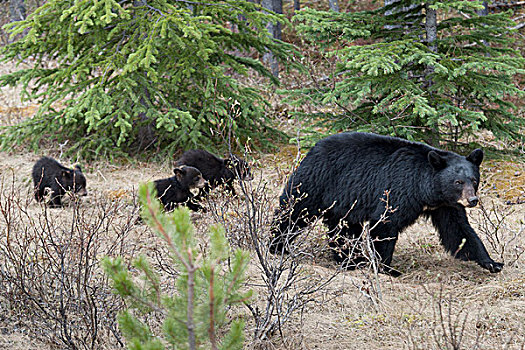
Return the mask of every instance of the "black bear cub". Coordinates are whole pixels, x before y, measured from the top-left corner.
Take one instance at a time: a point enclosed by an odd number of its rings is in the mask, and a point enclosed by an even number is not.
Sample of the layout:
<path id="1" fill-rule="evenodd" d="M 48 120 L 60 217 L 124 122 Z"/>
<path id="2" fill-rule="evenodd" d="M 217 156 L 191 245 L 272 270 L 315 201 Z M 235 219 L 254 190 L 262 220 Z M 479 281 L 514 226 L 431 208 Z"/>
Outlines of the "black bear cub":
<path id="1" fill-rule="evenodd" d="M 86 179 L 81 170 L 80 166 L 76 165 L 74 169 L 67 168 L 54 159 L 49 157 L 43 157 L 34 164 L 32 172 L 32 176 L 34 184 L 35 195 L 35 199 L 40 202 L 44 200 L 48 191 L 51 191 L 49 206 L 54 208 L 62 206 L 62 198 L 67 191 L 72 191 L 78 195 L 84 196 L 87 195 L 86 184 Z"/>
<path id="2" fill-rule="evenodd" d="M 154 183 L 157 193 L 158 198 L 160 199 L 166 210 L 173 210 L 178 204 L 183 204 L 192 210 L 197 211 L 202 209 L 202 207 L 196 203 L 192 202 L 193 196 L 191 192 L 192 189 L 200 189 L 205 186 L 205 181 L 202 176 L 201 172 L 196 168 L 189 166 L 181 166 L 174 169 L 174 176 L 166 179 L 155 180 Z"/>
<path id="3" fill-rule="evenodd" d="M 224 159 L 220 158 L 213 154 L 204 150 L 188 150 L 176 161 L 175 165 L 185 165 L 194 167 L 200 170 L 207 183 L 200 193 L 199 197 L 206 194 L 212 189 L 221 185 L 225 185 L 228 190 L 234 195 L 236 194 L 233 184 L 235 178 L 248 181 L 252 179 L 250 168 L 247 162 L 241 158 L 233 155 L 229 158 Z"/>
<path id="4" fill-rule="evenodd" d="M 336 259 L 345 263 L 348 268 L 353 268 L 363 261 L 363 257 L 351 255 L 349 249 L 344 243 L 349 238 L 360 237 L 363 223 L 369 222 L 371 227 L 377 226 L 371 231 L 375 249 L 383 265 L 383 271 L 395 275 L 400 274 L 390 267 L 399 232 L 416 221 L 419 216 L 430 217 L 439 234 L 441 242 L 447 251 L 459 259 L 474 261 L 491 272 L 500 272 L 504 264 L 492 260 L 482 242 L 468 222 L 465 207 L 474 207 L 478 202 L 477 191 L 480 177 L 479 167 L 483 159 L 483 150 L 477 149 L 465 157 L 452 152 L 437 149 L 421 143 L 412 142 L 402 139 L 366 133 L 342 133 L 322 139 L 312 148 L 290 178 L 280 198 L 280 204 L 273 227 L 273 240 L 269 247 L 272 252 L 284 252 L 298 233 L 313 217 L 320 217 L 328 228 L 331 239 L 330 245 L 341 254 L 335 254 Z M 393 211 L 387 213 L 387 220 L 382 220 L 386 198 Z M 384 192 L 389 190 L 387 199 Z"/>

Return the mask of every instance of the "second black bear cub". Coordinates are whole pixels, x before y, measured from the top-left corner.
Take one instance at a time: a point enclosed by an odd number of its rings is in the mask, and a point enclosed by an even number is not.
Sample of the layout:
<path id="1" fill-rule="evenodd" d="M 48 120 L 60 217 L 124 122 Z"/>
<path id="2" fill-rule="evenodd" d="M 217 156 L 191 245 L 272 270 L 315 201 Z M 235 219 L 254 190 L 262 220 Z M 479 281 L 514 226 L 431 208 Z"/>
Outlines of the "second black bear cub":
<path id="1" fill-rule="evenodd" d="M 50 207 L 62 207 L 62 196 L 68 191 L 72 191 L 78 195 L 84 196 L 87 195 L 86 184 L 86 179 L 81 170 L 80 166 L 76 165 L 74 169 L 67 168 L 54 159 L 49 157 L 43 157 L 37 161 L 33 167 L 32 174 L 35 192 L 35 199 L 40 202 L 44 200 L 47 191 L 51 191 L 51 198 L 49 204 Z"/>
<path id="2" fill-rule="evenodd" d="M 205 181 L 202 176 L 201 172 L 196 168 L 189 166 L 181 166 L 174 169 L 174 176 L 166 179 L 155 180 L 154 183 L 157 193 L 158 198 L 160 199 L 166 210 L 173 210 L 178 204 L 183 204 L 192 210 L 197 211 L 203 208 L 199 205 L 192 202 L 193 195 L 190 190 L 198 188 L 199 189 L 205 186 Z"/>
<path id="3" fill-rule="evenodd" d="M 234 195 L 236 194 L 233 184 L 235 178 L 242 180 L 253 180 L 248 163 L 240 157 L 233 155 L 229 158 L 223 159 L 218 157 L 211 153 L 204 150 L 188 150 L 176 161 L 176 165 L 185 165 L 194 167 L 200 170 L 207 183 L 199 195 L 207 194 L 210 190 L 218 186 L 223 185 Z"/>

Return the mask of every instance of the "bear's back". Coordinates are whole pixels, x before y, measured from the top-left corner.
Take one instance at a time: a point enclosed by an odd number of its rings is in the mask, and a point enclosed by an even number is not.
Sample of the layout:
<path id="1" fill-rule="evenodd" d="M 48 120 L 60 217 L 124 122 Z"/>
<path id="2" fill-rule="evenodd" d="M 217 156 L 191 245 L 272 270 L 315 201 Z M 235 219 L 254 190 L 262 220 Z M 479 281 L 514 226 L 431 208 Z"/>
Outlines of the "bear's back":
<path id="1" fill-rule="evenodd" d="M 207 151 L 198 149 L 190 150 L 183 153 L 183 154 L 175 164 L 179 166 L 184 165 L 191 166 L 197 168 L 201 172 L 203 177 L 208 181 L 216 181 L 216 179 L 221 177 L 226 170 L 223 159 Z"/>
<path id="2" fill-rule="evenodd" d="M 329 136 L 319 141 L 311 150 L 315 153 L 319 152 L 325 155 L 332 154 L 341 156 L 343 155 L 347 158 L 357 157 L 360 158 L 364 156 L 371 159 L 371 156 L 379 155 L 382 157 L 386 157 L 403 150 L 412 154 L 419 154 L 425 157 L 430 150 L 440 151 L 422 143 L 414 142 L 403 139 L 369 133 L 355 132 L 347 132 Z"/>
<path id="3" fill-rule="evenodd" d="M 390 190 L 390 204 L 399 205 L 420 196 L 421 183 L 430 182 L 433 172 L 427 158 L 430 151 L 434 150 L 442 154 L 452 153 L 435 149 L 424 144 L 391 137 L 365 133 L 352 132 L 333 135 L 319 141 L 310 151 L 290 178 L 287 186 L 281 197 L 281 202 L 286 203 L 291 194 L 294 198 L 304 197 L 296 206 L 316 211 L 322 211 L 330 208 L 337 215 L 344 215 L 353 207 L 351 215 L 360 220 L 365 220 L 384 211 L 384 192 Z"/>

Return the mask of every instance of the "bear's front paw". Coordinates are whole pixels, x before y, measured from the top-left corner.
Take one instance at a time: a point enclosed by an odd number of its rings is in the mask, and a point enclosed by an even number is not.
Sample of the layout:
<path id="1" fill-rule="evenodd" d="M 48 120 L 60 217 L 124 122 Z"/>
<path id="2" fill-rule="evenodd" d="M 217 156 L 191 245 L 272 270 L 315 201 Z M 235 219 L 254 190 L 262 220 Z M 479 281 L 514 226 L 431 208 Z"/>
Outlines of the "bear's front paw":
<path id="1" fill-rule="evenodd" d="M 479 262 L 479 265 L 485 269 L 489 270 L 491 273 L 495 273 L 500 272 L 503 268 L 504 264 L 493 261 L 487 261 L 485 262 Z"/>
<path id="2" fill-rule="evenodd" d="M 384 266 L 381 270 L 380 272 L 390 276 L 393 277 L 398 277 L 402 275 L 402 272 L 399 271 L 389 266 Z"/>

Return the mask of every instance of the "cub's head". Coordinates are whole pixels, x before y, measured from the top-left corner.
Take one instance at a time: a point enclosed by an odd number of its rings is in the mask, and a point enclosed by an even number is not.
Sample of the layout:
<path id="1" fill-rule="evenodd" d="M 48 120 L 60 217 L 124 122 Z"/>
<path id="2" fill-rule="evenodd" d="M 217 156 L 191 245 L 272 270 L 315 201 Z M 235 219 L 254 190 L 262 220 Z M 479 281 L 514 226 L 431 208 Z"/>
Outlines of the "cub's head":
<path id="1" fill-rule="evenodd" d="M 76 165 L 74 169 L 68 169 L 62 170 L 62 184 L 66 190 L 71 191 L 71 190 L 78 195 L 83 196 L 87 196 L 86 179 L 79 165 Z"/>
<path id="2" fill-rule="evenodd" d="M 233 177 L 237 177 L 241 180 L 249 181 L 253 180 L 253 178 L 249 164 L 244 159 L 232 154 L 230 158 L 225 159 L 224 163 L 227 168 L 233 175 Z"/>
<path id="3" fill-rule="evenodd" d="M 442 201 L 449 205 L 459 204 L 465 207 L 472 207 L 476 206 L 479 200 L 477 193 L 480 178 L 479 167 L 483 159 L 483 150 L 477 149 L 466 157 L 447 152 L 431 151 L 428 154 L 428 161 L 436 172 L 436 178 L 441 191 Z"/>
<path id="4" fill-rule="evenodd" d="M 174 168 L 174 172 L 175 176 L 178 181 L 183 187 L 188 189 L 203 188 L 206 182 L 203 177 L 201 172 L 197 168 L 183 165 L 178 167 Z"/>

